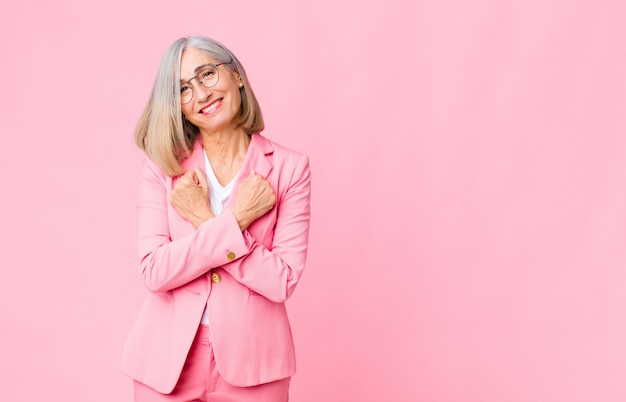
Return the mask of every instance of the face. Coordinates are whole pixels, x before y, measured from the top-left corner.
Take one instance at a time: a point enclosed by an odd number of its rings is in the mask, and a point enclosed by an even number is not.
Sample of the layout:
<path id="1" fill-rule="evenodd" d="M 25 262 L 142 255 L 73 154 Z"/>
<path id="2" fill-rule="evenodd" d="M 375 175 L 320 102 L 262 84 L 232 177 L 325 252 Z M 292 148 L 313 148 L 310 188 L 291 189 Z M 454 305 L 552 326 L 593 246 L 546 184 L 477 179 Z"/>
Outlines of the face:
<path id="1" fill-rule="evenodd" d="M 190 84 L 193 89 L 193 98 L 189 103 L 181 105 L 182 112 L 187 120 L 199 128 L 200 132 L 212 133 L 235 127 L 234 119 L 238 116 L 241 105 L 241 96 L 239 90 L 240 78 L 238 74 L 231 71 L 227 65 L 221 65 L 217 67 L 219 75 L 219 80 L 215 86 L 207 88 L 200 84 L 197 79 L 193 79 Z M 196 69 L 207 64 L 220 64 L 217 60 L 213 59 L 208 53 L 194 48 L 189 48 L 182 53 L 180 78 L 182 84 L 197 75 Z"/>

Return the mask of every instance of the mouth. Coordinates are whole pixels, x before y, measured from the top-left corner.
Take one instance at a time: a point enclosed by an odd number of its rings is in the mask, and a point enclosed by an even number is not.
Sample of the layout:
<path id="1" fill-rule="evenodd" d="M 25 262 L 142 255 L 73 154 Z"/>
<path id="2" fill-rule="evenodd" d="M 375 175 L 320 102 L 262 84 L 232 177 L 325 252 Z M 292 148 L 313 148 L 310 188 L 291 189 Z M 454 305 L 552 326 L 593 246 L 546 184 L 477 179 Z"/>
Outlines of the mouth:
<path id="1" fill-rule="evenodd" d="M 201 109 L 199 113 L 207 115 L 212 113 L 221 106 L 222 99 L 218 99 Z"/>

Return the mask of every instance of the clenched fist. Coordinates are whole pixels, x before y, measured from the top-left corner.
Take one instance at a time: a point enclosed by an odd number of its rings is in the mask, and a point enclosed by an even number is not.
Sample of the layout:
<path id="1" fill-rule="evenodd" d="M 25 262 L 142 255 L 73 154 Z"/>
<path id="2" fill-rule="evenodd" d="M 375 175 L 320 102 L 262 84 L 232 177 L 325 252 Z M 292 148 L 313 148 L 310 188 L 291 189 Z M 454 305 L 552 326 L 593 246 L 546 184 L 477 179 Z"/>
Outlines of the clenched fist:
<path id="1" fill-rule="evenodd" d="M 261 176 L 252 171 L 248 177 L 239 185 L 235 201 L 231 209 L 237 220 L 242 231 L 246 229 L 252 222 L 262 216 L 274 207 L 276 200 L 276 196 L 268 181 Z"/>
<path id="2" fill-rule="evenodd" d="M 210 208 L 208 195 L 209 193 L 209 187 L 205 175 L 197 165 L 194 170 L 188 171 L 179 177 L 172 190 L 169 199 L 170 202 L 182 217 L 189 221 L 196 229 L 204 222 L 214 216 Z"/>

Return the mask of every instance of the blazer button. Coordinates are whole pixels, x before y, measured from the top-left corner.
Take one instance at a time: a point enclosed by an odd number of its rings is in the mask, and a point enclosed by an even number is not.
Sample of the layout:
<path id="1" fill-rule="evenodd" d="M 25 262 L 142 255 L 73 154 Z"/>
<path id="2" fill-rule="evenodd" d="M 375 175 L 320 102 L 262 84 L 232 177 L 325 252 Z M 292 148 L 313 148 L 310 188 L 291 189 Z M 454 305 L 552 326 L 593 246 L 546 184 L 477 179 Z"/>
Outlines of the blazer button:
<path id="1" fill-rule="evenodd" d="M 216 284 L 220 282 L 221 280 L 221 276 L 217 273 L 213 272 L 211 276 L 211 281 Z"/>
<path id="2" fill-rule="evenodd" d="M 235 259 L 236 256 L 234 252 L 233 253 L 232 251 L 227 254 L 227 259 L 231 261 Z"/>

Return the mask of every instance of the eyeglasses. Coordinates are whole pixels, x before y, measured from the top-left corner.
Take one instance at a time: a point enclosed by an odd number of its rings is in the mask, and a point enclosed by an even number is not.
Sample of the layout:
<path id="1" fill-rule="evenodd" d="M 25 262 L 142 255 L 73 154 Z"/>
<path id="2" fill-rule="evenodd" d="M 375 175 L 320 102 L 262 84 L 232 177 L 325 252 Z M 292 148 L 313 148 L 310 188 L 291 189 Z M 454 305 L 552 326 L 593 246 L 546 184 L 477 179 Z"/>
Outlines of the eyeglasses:
<path id="1" fill-rule="evenodd" d="M 216 64 L 208 64 L 201 66 L 195 70 L 199 70 L 197 74 L 186 82 L 180 84 L 180 96 L 181 104 L 188 104 L 193 98 L 193 87 L 191 84 L 191 80 L 197 79 L 198 81 L 203 87 L 208 88 L 214 87 L 219 82 L 219 74 L 218 67 L 222 65 L 232 63 L 232 60 L 228 62 Z"/>

